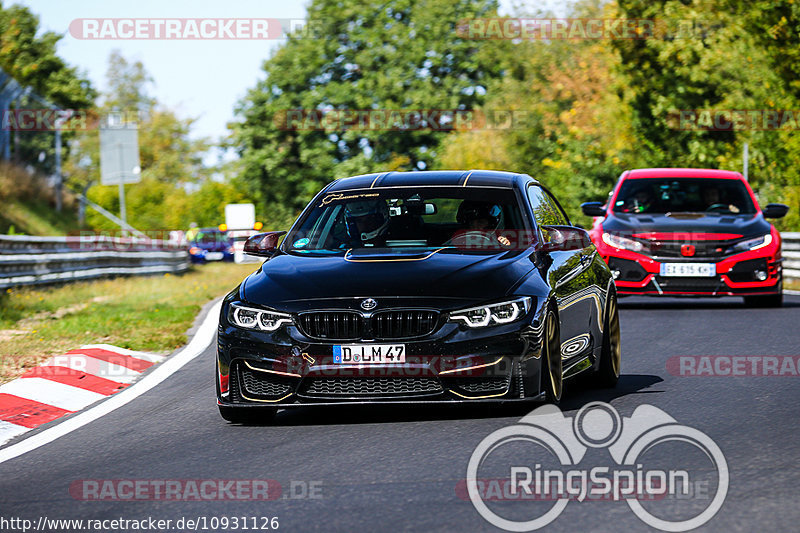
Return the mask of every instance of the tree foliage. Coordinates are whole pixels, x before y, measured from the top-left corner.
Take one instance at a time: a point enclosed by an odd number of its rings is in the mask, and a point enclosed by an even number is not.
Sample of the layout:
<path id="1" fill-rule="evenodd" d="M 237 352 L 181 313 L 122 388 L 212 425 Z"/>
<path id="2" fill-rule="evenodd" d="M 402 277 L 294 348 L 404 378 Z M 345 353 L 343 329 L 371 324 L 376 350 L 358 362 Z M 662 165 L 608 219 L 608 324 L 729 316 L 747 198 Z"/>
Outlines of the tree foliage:
<path id="1" fill-rule="evenodd" d="M 92 108 L 97 93 L 83 73 L 66 63 L 57 53 L 56 47 L 62 36 L 52 32 L 39 32 L 39 18 L 26 7 L 18 5 L 5 7 L 0 4 L 0 68 L 22 86 L 31 88 L 39 97 L 60 108 L 86 111 Z M 50 132 L 13 132 L 12 157 L 19 164 L 31 167 L 44 174 L 51 174 L 54 170 L 54 134 Z M 45 107 L 42 102 L 30 97 L 21 97 L 15 106 L 19 109 L 31 108 L 38 109 Z M 65 131 L 62 158 L 66 156 L 72 134 Z"/>
<path id="2" fill-rule="evenodd" d="M 18 5 L 7 7 L 0 6 L 0 67 L 22 85 L 31 87 L 41 96 L 60 106 L 67 108 L 84 109 L 91 107 L 96 93 L 87 78 L 74 67 L 69 66 L 57 53 L 56 46 L 62 36 L 53 32 L 39 32 L 39 18 L 26 7 Z"/>
<path id="3" fill-rule="evenodd" d="M 679 119 L 681 110 L 800 110 L 798 71 L 798 7 L 791 2 L 716 0 L 620 0 L 603 4 L 589 0 L 573 4 L 571 17 L 648 20 L 655 21 L 655 33 L 643 39 L 560 40 L 514 43 L 513 62 L 499 84 L 490 88 L 485 108 L 526 110 L 529 116 L 522 126 L 501 131 L 461 132 L 447 138 L 439 166 L 452 167 L 467 164 L 489 168 L 508 168 L 533 174 L 556 192 L 572 218 L 586 225 L 589 221 L 578 212 L 580 202 L 603 199 L 623 169 L 641 167 L 690 167 L 741 170 L 744 143 L 750 146 L 750 179 L 762 202 L 783 201 L 794 207 L 786 219 L 778 222 L 780 228 L 800 227 L 800 140 L 797 127 L 777 130 L 749 128 L 714 132 L 697 127 L 682 127 Z M 465 154 L 464 150 L 477 144 L 483 145 Z M 487 140 L 486 144 L 474 143 L 479 137 Z M 490 137 L 493 149 L 487 149 Z"/>
<path id="4" fill-rule="evenodd" d="M 294 35 L 263 65 L 266 78 L 250 91 L 237 110 L 242 120 L 235 124 L 235 138 L 244 164 L 243 178 L 259 194 L 271 218 L 291 218 L 322 185 L 337 177 L 390 168 L 425 169 L 435 164 L 444 132 L 429 130 L 390 131 L 370 128 L 282 129 L 282 117 L 288 110 L 370 110 L 374 109 L 439 110 L 472 109 L 480 104 L 491 80 L 499 75 L 499 67 L 487 51 L 489 44 L 457 36 L 456 23 L 464 18 L 492 16 L 496 11 L 496 0 L 397 0 L 366 8 L 362 2 L 333 0 L 313 0 L 308 7 L 308 31 Z"/>
<path id="5" fill-rule="evenodd" d="M 799 53 L 800 8 L 789 1 L 760 0 L 748 2 L 732 0 L 619 0 L 619 13 L 626 18 L 659 18 L 666 31 L 662 38 L 612 42 L 621 59 L 621 71 L 631 87 L 635 135 L 642 140 L 648 166 L 682 166 L 718 168 L 741 171 L 744 143 L 749 144 L 750 162 L 749 177 L 762 201 L 788 201 L 795 207 L 787 218 L 779 222 L 780 227 L 797 227 L 800 222 L 800 175 L 797 170 L 800 154 L 797 123 L 793 129 L 767 129 L 752 127 L 723 131 L 710 131 L 678 128 L 671 117 L 684 110 L 800 110 Z"/>
<path id="6" fill-rule="evenodd" d="M 141 230 L 158 230 L 187 228 L 192 221 L 204 226 L 215 226 L 224 221 L 224 204 L 248 201 L 247 196 L 234 182 L 229 163 L 214 164 L 207 161 L 213 143 L 208 139 L 197 139 L 191 136 L 194 118 L 180 118 L 171 110 L 159 105 L 149 92 L 151 77 L 142 63 L 129 61 L 118 52 L 110 53 L 107 75 L 109 91 L 103 95 L 103 103 L 99 107 L 101 122 L 107 117 L 117 116 L 124 121 L 137 121 L 140 153 L 141 183 L 125 185 L 127 220 L 134 227 Z M 88 197 L 113 213 L 118 213 L 120 209 L 118 186 L 99 185 L 100 175 L 99 135 L 96 129 L 82 134 L 75 139 L 71 156 L 64 166 L 73 188 L 81 188 L 92 185 L 88 192 Z M 98 213 L 89 210 L 86 221 L 90 227 L 107 230 L 116 229 L 116 225 Z"/>

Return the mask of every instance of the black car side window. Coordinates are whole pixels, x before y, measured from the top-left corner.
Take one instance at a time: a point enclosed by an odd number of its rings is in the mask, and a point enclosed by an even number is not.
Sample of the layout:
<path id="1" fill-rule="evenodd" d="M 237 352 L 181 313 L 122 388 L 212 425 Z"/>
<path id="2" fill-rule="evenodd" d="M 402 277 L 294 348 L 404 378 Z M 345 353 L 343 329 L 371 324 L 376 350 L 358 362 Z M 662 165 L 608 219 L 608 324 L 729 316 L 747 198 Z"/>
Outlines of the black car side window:
<path id="1" fill-rule="evenodd" d="M 550 192 L 545 189 L 543 189 L 546 198 L 549 202 L 559 218 L 564 221 L 560 224 L 567 225 L 571 225 L 569 218 L 563 209 L 560 204 Z"/>
<path id="2" fill-rule="evenodd" d="M 528 194 L 535 219 L 538 225 L 568 225 L 569 223 L 566 216 L 552 197 L 544 190 L 540 186 L 533 185 L 528 188 Z"/>

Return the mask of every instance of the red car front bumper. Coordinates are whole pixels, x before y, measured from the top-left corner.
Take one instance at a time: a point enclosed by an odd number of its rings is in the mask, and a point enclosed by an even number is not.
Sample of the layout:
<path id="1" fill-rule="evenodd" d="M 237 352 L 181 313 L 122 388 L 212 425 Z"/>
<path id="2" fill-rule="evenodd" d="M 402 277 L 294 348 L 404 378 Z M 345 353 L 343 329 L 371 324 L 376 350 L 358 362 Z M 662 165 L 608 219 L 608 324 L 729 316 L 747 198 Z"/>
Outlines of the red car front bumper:
<path id="1" fill-rule="evenodd" d="M 602 240 L 600 232 L 592 232 L 593 240 L 599 252 L 615 274 L 615 282 L 618 294 L 623 295 L 716 296 L 743 296 L 776 294 L 782 290 L 782 264 L 780 234 L 772 227 L 772 241 L 768 246 L 727 256 L 720 259 L 708 259 L 703 262 L 715 262 L 716 272 L 715 276 L 691 277 L 673 277 L 661 275 L 661 263 L 696 263 L 704 260 L 695 258 L 658 258 L 627 250 L 610 246 Z"/>

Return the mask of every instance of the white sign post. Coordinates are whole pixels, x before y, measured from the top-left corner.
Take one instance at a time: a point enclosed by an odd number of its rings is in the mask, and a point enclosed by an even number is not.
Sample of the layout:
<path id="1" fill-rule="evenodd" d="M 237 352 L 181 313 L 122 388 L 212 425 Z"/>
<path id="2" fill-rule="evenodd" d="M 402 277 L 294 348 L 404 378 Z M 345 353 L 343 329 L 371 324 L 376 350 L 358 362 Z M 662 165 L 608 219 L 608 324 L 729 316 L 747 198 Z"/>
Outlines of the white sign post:
<path id="1" fill-rule="evenodd" d="M 118 185 L 120 198 L 120 218 L 127 223 L 124 184 L 138 183 L 141 178 L 138 138 L 138 130 L 136 124 L 123 124 L 112 126 L 100 127 L 100 147 L 101 185 Z"/>
<path id="2" fill-rule="evenodd" d="M 228 235 L 234 239 L 234 259 L 236 263 L 253 262 L 257 262 L 258 259 L 244 254 L 243 249 L 245 240 L 257 232 L 254 228 L 256 223 L 255 210 L 255 206 L 251 203 L 245 204 L 227 204 L 225 207 L 225 222 L 228 229 Z"/>

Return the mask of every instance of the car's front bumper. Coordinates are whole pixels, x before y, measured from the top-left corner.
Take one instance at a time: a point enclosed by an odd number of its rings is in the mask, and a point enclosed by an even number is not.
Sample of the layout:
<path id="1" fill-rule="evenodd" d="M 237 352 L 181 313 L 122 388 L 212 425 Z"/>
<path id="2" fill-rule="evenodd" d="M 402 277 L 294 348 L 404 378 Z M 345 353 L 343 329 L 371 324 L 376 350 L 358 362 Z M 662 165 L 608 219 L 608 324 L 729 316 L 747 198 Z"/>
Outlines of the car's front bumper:
<path id="1" fill-rule="evenodd" d="M 382 403 L 449 403 L 521 400 L 539 398 L 541 359 L 541 318 L 535 309 L 526 319 L 511 324 L 480 329 L 471 329 L 447 322 L 423 340 L 363 341 L 369 344 L 404 344 L 406 348 L 406 363 L 373 365 L 334 364 L 332 346 L 354 342 L 323 342 L 305 337 L 297 327 L 290 325 L 273 333 L 248 331 L 231 326 L 222 319 L 218 336 L 217 365 L 217 397 L 219 405 L 241 407 L 291 407 L 307 405 Z"/>
<path id="2" fill-rule="evenodd" d="M 624 295 L 683 296 L 737 296 L 766 295 L 780 293 L 782 286 L 782 260 L 779 253 L 775 254 L 752 252 L 739 253 L 719 260 L 685 259 L 671 258 L 667 259 L 655 258 L 629 251 L 604 247 L 603 256 L 614 274 L 617 294 Z M 700 262 L 715 263 L 715 276 L 701 277 L 674 277 L 661 275 L 661 264 L 666 263 L 697 263 Z M 757 272 L 764 272 L 767 277 L 761 281 L 757 278 Z"/>

